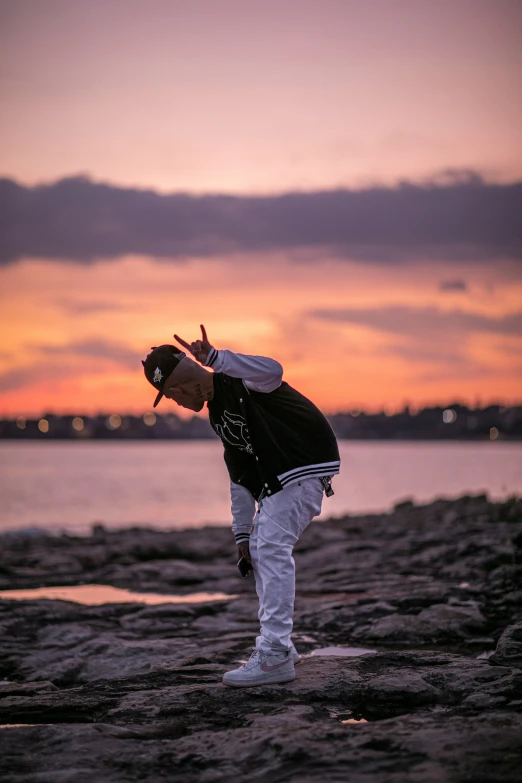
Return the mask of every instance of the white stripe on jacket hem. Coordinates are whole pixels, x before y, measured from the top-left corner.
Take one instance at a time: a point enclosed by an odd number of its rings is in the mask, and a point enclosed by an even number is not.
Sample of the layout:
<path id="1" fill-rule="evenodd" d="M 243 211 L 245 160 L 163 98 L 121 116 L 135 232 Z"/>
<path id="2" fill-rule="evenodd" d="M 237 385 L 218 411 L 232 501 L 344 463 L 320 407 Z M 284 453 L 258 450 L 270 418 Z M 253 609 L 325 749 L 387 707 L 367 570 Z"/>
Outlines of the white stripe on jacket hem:
<path id="1" fill-rule="evenodd" d="M 340 471 L 340 460 L 332 462 L 328 462 L 303 466 L 291 470 L 277 476 L 278 479 L 283 486 L 291 481 L 295 478 L 302 478 L 307 475 L 314 476 L 322 476 L 338 474 Z"/>

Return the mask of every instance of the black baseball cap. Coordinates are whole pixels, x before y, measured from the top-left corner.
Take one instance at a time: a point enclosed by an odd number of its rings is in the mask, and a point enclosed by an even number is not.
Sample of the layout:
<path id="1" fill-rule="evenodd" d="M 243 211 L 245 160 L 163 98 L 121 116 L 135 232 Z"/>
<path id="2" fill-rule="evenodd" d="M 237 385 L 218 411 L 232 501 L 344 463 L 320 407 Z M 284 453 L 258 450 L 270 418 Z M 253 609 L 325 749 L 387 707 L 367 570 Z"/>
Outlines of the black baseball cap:
<path id="1" fill-rule="evenodd" d="M 163 388 L 166 381 L 180 361 L 186 354 L 175 346 L 166 344 L 158 347 L 153 347 L 150 352 L 142 363 L 145 375 L 147 379 L 159 392 L 153 404 L 153 408 L 157 406 L 163 395 Z"/>

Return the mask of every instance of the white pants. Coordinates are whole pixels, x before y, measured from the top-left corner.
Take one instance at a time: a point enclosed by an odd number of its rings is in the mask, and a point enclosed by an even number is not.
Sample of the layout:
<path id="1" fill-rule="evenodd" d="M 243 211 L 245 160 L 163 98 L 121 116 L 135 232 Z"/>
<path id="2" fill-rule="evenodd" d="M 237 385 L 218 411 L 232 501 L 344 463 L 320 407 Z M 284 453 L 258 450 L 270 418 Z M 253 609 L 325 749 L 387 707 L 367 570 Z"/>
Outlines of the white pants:
<path id="1" fill-rule="evenodd" d="M 291 645 L 295 591 L 295 564 L 292 554 L 293 548 L 300 536 L 315 516 L 320 515 L 324 489 L 319 478 L 311 477 L 289 485 L 279 492 L 262 500 L 254 519 L 249 545 L 259 603 L 260 634 L 256 640 L 256 648 L 273 654 L 289 650 Z"/>

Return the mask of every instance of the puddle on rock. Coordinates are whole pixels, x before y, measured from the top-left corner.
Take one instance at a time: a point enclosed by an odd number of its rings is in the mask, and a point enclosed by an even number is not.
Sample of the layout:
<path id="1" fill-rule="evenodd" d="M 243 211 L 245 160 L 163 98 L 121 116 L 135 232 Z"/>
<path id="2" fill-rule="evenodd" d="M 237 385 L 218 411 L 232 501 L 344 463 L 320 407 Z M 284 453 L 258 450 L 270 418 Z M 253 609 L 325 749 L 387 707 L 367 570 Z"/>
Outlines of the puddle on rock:
<path id="1" fill-rule="evenodd" d="M 142 603 L 152 605 L 171 603 L 181 604 L 190 603 L 201 603 L 219 600 L 229 600 L 237 598 L 237 595 L 230 595 L 222 593 L 193 593 L 185 595 L 168 595 L 149 593 L 138 593 L 106 585 L 96 584 L 88 585 L 62 586 L 54 586 L 31 589 L 24 589 L 0 591 L 0 598 L 19 600 L 44 599 L 70 601 L 81 604 L 95 606 L 110 603 Z"/>
<path id="2" fill-rule="evenodd" d="M 377 650 L 373 649 L 348 646 L 330 646 L 328 647 L 318 648 L 313 650 L 312 652 L 307 655 L 312 656 L 332 656 L 355 657 L 373 653 L 377 653 Z"/>
<path id="3" fill-rule="evenodd" d="M 354 712 L 348 709 L 330 709 L 327 710 L 330 717 L 342 724 L 351 724 L 368 723 L 368 720 L 361 715 L 360 712 Z"/>

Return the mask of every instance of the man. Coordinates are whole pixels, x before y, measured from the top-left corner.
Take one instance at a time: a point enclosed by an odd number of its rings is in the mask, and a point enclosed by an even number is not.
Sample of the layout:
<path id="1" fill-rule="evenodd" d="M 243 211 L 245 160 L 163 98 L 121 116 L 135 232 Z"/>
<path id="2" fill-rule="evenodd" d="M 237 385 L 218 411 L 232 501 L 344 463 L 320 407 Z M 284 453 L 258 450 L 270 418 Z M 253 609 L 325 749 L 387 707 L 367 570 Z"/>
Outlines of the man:
<path id="1" fill-rule="evenodd" d="M 223 683 L 237 687 L 286 682 L 295 679 L 294 663 L 299 662 L 299 656 L 291 640 L 295 591 L 295 567 L 292 552 L 298 538 L 314 517 L 320 514 L 324 491 L 331 495 L 331 477 L 339 472 L 340 462 L 336 438 L 327 420 L 314 404 L 282 380 L 282 366 L 270 358 L 237 354 L 227 350 L 217 350 L 209 343 L 205 329 L 201 324 L 202 339 L 189 344 L 178 336 L 173 336 L 199 363 L 195 362 L 174 345 L 163 345 L 152 349 L 143 364 L 146 378 L 158 391 L 154 408 L 163 396 L 192 411 L 201 411 L 206 401 L 211 425 L 223 442 L 225 462 L 229 471 L 233 522 L 238 558 L 245 558 L 253 569 L 259 602 L 260 633 L 249 661 L 224 675 Z"/>

